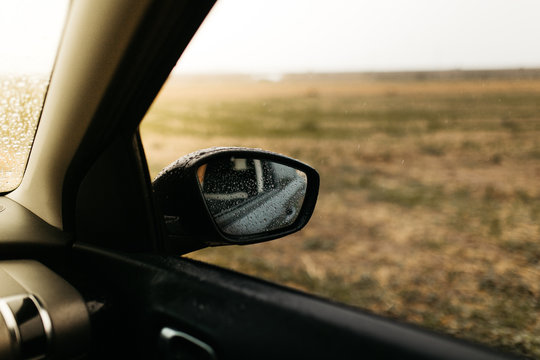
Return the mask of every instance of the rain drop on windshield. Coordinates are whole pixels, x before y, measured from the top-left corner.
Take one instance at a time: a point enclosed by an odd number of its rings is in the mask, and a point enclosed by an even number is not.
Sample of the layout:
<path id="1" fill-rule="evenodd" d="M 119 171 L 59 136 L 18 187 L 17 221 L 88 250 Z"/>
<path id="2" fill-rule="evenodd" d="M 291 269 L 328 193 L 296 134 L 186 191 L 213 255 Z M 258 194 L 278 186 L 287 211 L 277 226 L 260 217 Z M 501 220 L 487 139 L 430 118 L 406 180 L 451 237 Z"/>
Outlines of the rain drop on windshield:
<path id="1" fill-rule="evenodd" d="M 40 115 L 49 79 L 35 76 L 9 76 L 0 78 L 0 192 L 10 191 L 16 188 L 22 179 Z"/>

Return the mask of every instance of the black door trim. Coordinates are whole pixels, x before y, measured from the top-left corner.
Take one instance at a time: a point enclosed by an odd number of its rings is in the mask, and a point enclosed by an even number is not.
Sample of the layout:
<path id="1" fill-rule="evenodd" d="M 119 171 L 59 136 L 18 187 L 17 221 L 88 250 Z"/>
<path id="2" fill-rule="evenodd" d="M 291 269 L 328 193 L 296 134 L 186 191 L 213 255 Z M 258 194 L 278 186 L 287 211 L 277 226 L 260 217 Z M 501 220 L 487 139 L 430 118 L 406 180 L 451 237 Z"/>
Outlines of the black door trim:
<path id="1" fill-rule="evenodd" d="M 494 352 L 486 348 L 427 331 L 411 325 L 400 323 L 231 271 L 185 258 L 147 254 L 127 255 L 106 251 L 85 245 L 75 245 L 75 257 L 79 272 L 90 271 L 85 284 L 109 294 L 108 305 L 117 318 L 115 322 L 130 329 L 139 337 L 121 339 L 135 346 L 142 346 L 136 353 L 144 352 L 144 348 L 156 348 L 159 330 L 168 325 L 197 337 L 214 348 L 219 359 L 266 359 L 287 358 L 351 359 L 366 358 L 435 359 L 508 359 L 508 355 Z M 119 331 L 112 327 L 99 330 L 102 337 L 108 331 Z"/>

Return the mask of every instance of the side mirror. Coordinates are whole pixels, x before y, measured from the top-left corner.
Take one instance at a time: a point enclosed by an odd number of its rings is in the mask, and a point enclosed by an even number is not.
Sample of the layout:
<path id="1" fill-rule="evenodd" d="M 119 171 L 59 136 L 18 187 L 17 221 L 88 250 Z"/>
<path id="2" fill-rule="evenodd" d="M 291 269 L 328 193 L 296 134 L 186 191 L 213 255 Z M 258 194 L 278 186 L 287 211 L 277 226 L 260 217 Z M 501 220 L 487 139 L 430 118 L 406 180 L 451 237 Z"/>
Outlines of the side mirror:
<path id="1" fill-rule="evenodd" d="M 314 210 L 319 188 L 319 175 L 313 168 L 296 160 L 277 154 L 261 150 L 244 148 L 210 148 L 186 155 L 163 169 L 153 182 L 153 189 L 157 203 L 163 215 L 168 239 L 164 249 L 178 253 L 185 253 L 209 246 L 251 244 L 279 238 L 297 231 L 306 225 Z"/>

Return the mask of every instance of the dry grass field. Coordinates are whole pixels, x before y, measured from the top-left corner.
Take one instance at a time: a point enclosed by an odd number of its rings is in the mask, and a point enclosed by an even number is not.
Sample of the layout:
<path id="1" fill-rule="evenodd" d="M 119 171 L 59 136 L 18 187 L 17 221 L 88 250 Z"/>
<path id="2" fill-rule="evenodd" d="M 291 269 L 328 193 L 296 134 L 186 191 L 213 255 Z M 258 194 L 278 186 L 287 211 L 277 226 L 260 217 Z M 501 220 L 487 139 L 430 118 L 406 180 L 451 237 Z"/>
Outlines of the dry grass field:
<path id="1" fill-rule="evenodd" d="M 212 248 L 193 253 L 188 256 L 359 307 L 372 312 L 530 356 L 540 357 L 540 77 L 538 72 L 458 72 L 450 73 L 314 75 L 287 76 L 277 83 L 247 77 L 193 78 L 172 78 L 148 114 L 141 127 L 145 149 L 153 177 L 164 166 L 188 152 L 211 146 L 238 145 L 265 148 L 297 158 L 314 166 L 321 174 L 320 198 L 314 215 L 309 225 L 299 233 L 269 243 L 242 247 Z"/>

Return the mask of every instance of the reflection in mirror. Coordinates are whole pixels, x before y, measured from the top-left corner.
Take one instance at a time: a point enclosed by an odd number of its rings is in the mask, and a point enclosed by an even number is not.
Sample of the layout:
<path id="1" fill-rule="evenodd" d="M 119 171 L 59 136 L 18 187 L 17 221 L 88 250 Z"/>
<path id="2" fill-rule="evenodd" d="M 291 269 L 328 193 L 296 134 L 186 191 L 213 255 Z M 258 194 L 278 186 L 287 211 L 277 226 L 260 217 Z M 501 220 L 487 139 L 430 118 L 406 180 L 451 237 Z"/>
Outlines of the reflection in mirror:
<path id="1" fill-rule="evenodd" d="M 249 235 L 281 229 L 293 224 L 298 216 L 305 197 L 307 185 L 307 177 L 305 173 L 288 166 L 271 161 L 260 159 L 231 157 L 224 159 L 214 159 L 198 168 L 197 177 L 209 210 L 221 231 L 230 235 Z"/>

